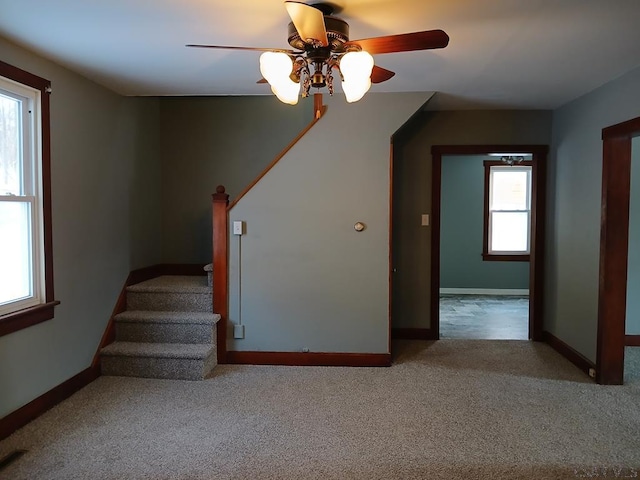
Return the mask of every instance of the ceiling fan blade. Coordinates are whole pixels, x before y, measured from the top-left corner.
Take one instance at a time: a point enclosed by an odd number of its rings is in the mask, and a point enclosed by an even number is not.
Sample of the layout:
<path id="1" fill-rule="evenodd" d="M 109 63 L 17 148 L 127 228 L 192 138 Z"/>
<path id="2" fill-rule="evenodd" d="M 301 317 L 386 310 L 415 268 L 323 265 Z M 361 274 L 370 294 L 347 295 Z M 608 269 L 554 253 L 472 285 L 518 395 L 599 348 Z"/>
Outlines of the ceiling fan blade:
<path id="1" fill-rule="evenodd" d="M 260 84 L 266 84 L 269 82 L 266 79 L 262 78 L 255 83 Z"/>
<path id="2" fill-rule="evenodd" d="M 432 30 L 426 31 L 377 37 L 347 42 L 344 46 L 357 45 L 370 54 L 379 54 L 443 48 L 447 46 L 449 41 L 448 35 L 443 30 Z"/>
<path id="3" fill-rule="evenodd" d="M 290 17 L 301 39 L 305 42 L 312 40 L 316 41 L 323 46 L 327 46 L 328 42 L 324 17 L 322 11 L 304 3 L 293 1 L 285 1 L 285 6 Z"/>
<path id="4" fill-rule="evenodd" d="M 299 53 L 289 49 L 251 47 L 227 46 L 211 45 L 191 44 L 187 44 L 186 47 L 188 47 L 214 49 L 240 50 L 245 51 L 250 51 L 273 52 L 281 52 L 289 54 L 294 54 Z"/>
<path id="5" fill-rule="evenodd" d="M 371 82 L 375 84 L 384 82 L 392 78 L 395 74 L 395 72 L 385 69 L 374 64 L 371 75 Z"/>

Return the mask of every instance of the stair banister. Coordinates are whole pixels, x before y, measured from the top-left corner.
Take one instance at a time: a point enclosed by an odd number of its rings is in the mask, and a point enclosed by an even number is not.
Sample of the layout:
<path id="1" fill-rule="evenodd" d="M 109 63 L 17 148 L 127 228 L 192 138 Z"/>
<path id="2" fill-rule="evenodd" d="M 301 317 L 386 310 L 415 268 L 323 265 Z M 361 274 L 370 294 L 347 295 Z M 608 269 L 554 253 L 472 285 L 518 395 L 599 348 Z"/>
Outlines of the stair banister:
<path id="1" fill-rule="evenodd" d="M 217 324 L 217 356 L 219 364 L 226 363 L 226 345 L 228 314 L 228 213 L 229 196 L 224 186 L 220 185 L 215 188 L 217 193 L 212 194 L 212 249 L 213 269 L 212 274 L 213 282 L 213 311 L 222 317 Z"/>

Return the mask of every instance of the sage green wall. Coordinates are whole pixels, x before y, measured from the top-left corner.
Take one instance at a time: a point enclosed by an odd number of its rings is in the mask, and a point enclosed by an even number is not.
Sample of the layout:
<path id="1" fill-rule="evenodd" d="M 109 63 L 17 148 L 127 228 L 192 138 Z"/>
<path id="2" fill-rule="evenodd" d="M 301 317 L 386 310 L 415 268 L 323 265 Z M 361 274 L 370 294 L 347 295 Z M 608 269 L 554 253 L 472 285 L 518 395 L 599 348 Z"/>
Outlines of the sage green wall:
<path id="1" fill-rule="evenodd" d="M 431 213 L 431 145 L 512 144 L 549 144 L 551 139 L 551 111 L 514 111 L 504 110 L 499 111 L 427 111 L 418 116 L 397 135 L 394 144 L 394 173 L 393 253 L 394 265 L 397 271 L 394 276 L 393 309 L 393 326 L 404 328 L 430 328 L 430 275 L 431 229 L 420 226 L 421 213 Z"/>
<path id="2" fill-rule="evenodd" d="M 246 221 L 246 234 L 239 238 L 231 234 L 230 271 L 230 321 L 245 324 L 245 339 L 230 342 L 230 350 L 300 351 L 306 348 L 313 352 L 387 353 L 389 349 L 388 309 L 389 305 L 389 242 L 390 142 L 392 134 L 429 99 L 431 93 L 391 94 L 370 93 L 356 104 L 347 104 L 341 96 L 326 99 L 327 113 L 290 151 L 230 212 L 230 221 Z M 354 230 L 355 222 L 363 222 L 367 228 L 360 233 Z"/>
<path id="3" fill-rule="evenodd" d="M 640 67 L 621 77 L 555 110 L 553 114 L 553 145 L 549 170 L 547 234 L 545 278 L 545 329 L 594 362 L 596 353 L 599 271 L 602 168 L 602 128 L 640 116 Z"/>
<path id="4" fill-rule="evenodd" d="M 51 110 L 52 221 L 55 298 L 61 302 L 52 320 L 0 337 L 0 418 L 10 413 L 90 366 L 123 283 L 131 269 L 159 262 L 161 254 L 159 205 L 160 201 L 157 125 L 158 100 L 124 98 L 76 74 L 0 38 L 0 59 L 52 81 Z"/>
<path id="5" fill-rule="evenodd" d="M 640 329 L 640 279 L 640 137 L 635 137 L 632 141 L 632 168 L 629 228 L 628 268 L 627 287 L 627 303 L 626 326 L 626 334 L 631 335 L 640 335 Z"/>
<path id="6" fill-rule="evenodd" d="M 440 269 L 440 288 L 501 289 L 529 289 L 529 262 L 507 262 L 483 261 L 482 255 L 484 230 L 484 161 L 491 158 L 484 156 L 443 156 L 441 168 Z"/>
<path id="7" fill-rule="evenodd" d="M 255 97 L 195 97 L 161 98 L 160 103 L 160 147 L 162 162 L 163 203 L 157 209 L 162 211 L 163 237 L 163 260 L 168 263 L 211 263 L 211 196 L 217 185 L 224 184 L 232 200 L 261 173 L 313 118 L 313 98 L 301 99 L 297 106 L 284 105 L 273 96 Z"/>

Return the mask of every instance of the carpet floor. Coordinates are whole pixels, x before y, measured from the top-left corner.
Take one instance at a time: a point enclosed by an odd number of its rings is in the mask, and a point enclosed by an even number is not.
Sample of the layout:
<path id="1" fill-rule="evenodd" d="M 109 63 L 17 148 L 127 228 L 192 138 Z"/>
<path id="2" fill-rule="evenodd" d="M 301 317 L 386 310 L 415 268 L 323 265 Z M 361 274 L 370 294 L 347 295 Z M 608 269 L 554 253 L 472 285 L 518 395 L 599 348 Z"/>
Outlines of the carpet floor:
<path id="1" fill-rule="evenodd" d="M 524 341 L 442 340 L 437 342 L 405 341 L 394 344 L 395 360 L 391 368 L 218 366 L 210 379 L 199 382 L 111 377 L 102 377 L 0 443 L 0 458 L 17 448 L 29 452 L 0 472 L 1 479 L 461 479 L 557 479 L 634 477 L 640 475 L 640 376 L 631 376 L 628 385 L 611 387 L 597 385 L 546 345 Z"/>

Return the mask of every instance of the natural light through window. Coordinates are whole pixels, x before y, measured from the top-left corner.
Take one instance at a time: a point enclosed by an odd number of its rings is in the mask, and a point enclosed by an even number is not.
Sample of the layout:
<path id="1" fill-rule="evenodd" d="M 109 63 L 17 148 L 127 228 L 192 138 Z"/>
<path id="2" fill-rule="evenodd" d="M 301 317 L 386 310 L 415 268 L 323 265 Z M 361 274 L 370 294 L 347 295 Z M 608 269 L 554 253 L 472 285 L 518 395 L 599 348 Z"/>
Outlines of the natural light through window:
<path id="1" fill-rule="evenodd" d="M 530 165 L 488 165 L 488 208 L 486 222 L 487 247 L 485 255 L 528 255 L 530 248 L 531 199 L 531 175 L 532 171 Z"/>
<path id="2" fill-rule="evenodd" d="M 42 214 L 39 200 L 41 196 L 39 176 L 40 163 L 39 146 L 39 91 L 10 81 L 0 77 L 0 266 L 0 314 L 22 309 L 40 303 L 43 295 L 42 237 Z"/>

